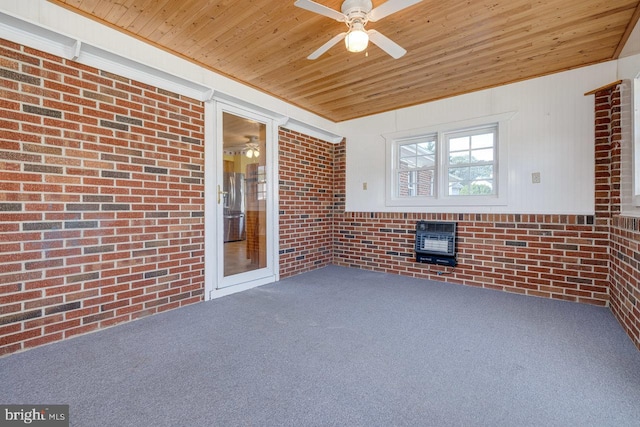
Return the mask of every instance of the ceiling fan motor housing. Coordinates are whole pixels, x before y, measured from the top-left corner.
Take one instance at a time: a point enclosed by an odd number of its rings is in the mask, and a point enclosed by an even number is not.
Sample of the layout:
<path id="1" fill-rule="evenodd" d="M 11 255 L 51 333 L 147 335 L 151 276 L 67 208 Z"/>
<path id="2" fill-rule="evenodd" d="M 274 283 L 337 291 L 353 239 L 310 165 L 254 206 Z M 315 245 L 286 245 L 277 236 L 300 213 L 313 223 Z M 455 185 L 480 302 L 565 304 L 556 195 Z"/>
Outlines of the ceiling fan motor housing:
<path id="1" fill-rule="evenodd" d="M 373 6 L 371 0 L 345 0 L 342 5 L 341 8 L 342 13 L 348 18 L 348 21 L 358 18 L 365 21 L 367 15 L 372 9 Z"/>

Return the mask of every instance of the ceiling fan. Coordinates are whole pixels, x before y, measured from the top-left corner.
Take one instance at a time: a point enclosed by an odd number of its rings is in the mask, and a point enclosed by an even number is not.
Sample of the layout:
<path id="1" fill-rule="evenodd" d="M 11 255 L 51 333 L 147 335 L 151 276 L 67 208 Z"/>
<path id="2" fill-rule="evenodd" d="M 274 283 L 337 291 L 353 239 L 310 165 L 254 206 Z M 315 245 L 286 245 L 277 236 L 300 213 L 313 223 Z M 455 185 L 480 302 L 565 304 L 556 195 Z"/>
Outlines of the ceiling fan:
<path id="1" fill-rule="evenodd" d="M 246 148 L 245 155 L 249 158 L 258 158 L 260 155 L 258 136 L 250 135 L 248 135 L 244 136 L 250 140 L 245 144 Z"/>
<path id="2" fill-rule="evenodd" d="M 389 0 L 374 9 L 371 0 L 346 0 L 342 3 L 341 12 L 310 0 L 296 0 L 294 5 L 303 9 L 326 16 L 340 22 L 345 22 L 349 30 L 335 36 L 306 58 L 310 60 L 315 60 L 333 46 L 345 38 L 346 49 L 352 52 L 360 52 L 366 49 L 369 40 L 395 59 L 402 57 L 406 52 L 406 50 L 376 30 L 365 30 L 364 28 L 369 21 L 375 22 L 394 13 L 420 2 L 421 0 Z"/>

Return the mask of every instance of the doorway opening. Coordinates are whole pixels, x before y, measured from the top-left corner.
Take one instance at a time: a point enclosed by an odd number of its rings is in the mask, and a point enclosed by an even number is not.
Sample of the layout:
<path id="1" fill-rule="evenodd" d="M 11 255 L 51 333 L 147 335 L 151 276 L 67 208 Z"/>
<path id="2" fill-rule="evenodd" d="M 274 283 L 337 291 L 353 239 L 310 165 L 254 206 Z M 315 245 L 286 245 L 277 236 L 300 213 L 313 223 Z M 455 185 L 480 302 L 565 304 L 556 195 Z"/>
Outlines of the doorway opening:
<path id="1" fill-rule="evenodd" d="M 205 117 L 209 117 L 205 129 L 205 177 L 205 289 L 209 299 L 226 295 L 276 281 L 278 277 L 278 223 L 277 146 L 278 128 L 275 119 L 246 108 L 225 102 L 215 100 L 205 106 Z"/>

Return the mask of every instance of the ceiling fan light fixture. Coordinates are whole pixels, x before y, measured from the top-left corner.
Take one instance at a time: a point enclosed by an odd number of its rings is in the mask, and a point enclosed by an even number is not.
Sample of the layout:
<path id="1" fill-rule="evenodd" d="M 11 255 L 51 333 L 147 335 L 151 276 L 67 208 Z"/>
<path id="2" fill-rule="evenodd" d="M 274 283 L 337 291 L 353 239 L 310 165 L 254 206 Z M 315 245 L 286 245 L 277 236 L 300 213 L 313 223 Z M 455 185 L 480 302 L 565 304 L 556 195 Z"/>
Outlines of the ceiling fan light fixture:
<path id="1" fill-rule="evenodd" d="M 257 159 L 260 155 L 260 150 L 259 152 L 258 148 L 250 148 L 245 152 L 246 157 L 250 158 L 255 158 Z"/>
<path id="2" fill-rule="evenodd" d="M 368 47 L 369 37 L 367 33 L 364 29 L 364 25 L 360 22 L 354 22 L 351 27 L 345 38 L 345 44 L 348 51 L 353 52 L 359 52 L 363 51 Z"/>
<path id="3" fill-rule="evenodd" d="M 246 148 L 247 148 L 244 152 L 247 158 L 251 159 L 254 158 L 258 158 L 260 155 L 260 150 L 258 141 L 258 137 L 253 135 L 249 135 L 245 136 L 250 140 L 246 143 Z"/>

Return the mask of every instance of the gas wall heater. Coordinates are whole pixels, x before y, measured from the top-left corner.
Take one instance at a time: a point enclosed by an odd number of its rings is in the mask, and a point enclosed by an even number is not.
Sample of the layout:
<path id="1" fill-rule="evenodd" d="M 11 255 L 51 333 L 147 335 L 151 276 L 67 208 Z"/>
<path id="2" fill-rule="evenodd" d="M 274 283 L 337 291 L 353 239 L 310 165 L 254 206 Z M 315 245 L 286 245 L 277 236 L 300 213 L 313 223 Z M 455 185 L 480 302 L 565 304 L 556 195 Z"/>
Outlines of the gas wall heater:
<path id="1" fill-rule="evenodd" d="M 456 266 L 457 262 L 455 249 L 456 231 L 456 222 L 428 221 L 418 221 L 416 225 L 416 239 L 415 244 L 416 262 L 436 264 L 451 266 Z"/>

